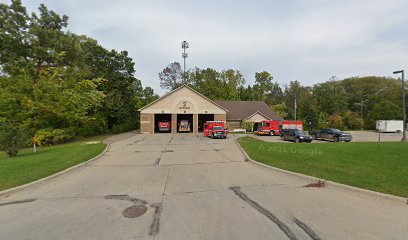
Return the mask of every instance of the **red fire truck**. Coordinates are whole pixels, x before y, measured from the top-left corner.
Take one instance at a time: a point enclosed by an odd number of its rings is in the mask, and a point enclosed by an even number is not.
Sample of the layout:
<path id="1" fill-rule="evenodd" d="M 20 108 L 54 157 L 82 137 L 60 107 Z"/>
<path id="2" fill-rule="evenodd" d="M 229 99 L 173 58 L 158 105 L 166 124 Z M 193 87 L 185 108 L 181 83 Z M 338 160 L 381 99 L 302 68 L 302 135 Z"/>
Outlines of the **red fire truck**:
<path id="1" fill-rule="evenodd" d="M 191 130 L 191 123 L 187 120 L 180 120 L 180 122 L 178 124 L 179 132 L 190 132 Z"/>
<path id="2" fill-rule="evenodd" d="M 283 129 L 296 129 L 303 130 L 303 123 L 302 121 L 284 120 L 263 120 L 258 126 L 258 130 L 257 128 L 256 134 L 261 135 L 269 135 L 273 136 L 276 135 L 280 135 L 280 131 Z"/>
<path id="3" fill-rule="evenodd" d="M 167 132 L 171 130 L 170 125 L 170 121 L 159 121 L 158 124 L 159 132 Z"/>
<path id="4" fill-rule="evenodd" d="M 225 122 L 223 121 L 208 121 L 204 123 L 204 136 L 206 136 L 214 138 L 226 138 L 228 133 L 229 133 L 228 130 L 225 129 Z"/>

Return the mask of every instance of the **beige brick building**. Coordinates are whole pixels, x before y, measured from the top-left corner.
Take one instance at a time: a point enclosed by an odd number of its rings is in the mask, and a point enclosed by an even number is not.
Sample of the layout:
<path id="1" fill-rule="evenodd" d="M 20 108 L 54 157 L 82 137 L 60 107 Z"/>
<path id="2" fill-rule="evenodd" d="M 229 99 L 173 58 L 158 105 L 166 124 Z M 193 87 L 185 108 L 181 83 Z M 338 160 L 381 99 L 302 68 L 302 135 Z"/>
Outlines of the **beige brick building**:
<path id="1" fill-rule="evenodd" d="M 154 133 L 158 132 L 158 122 L 165 121 L 169 121 L 171 124 L 171 133 L 175 133 L 178 132 L 178 127 L 181 120 L 188 120 L 191 125 L 191 132 L 196 133 L 203 130 L 203 124 L 207 121 L 219 120 L 226 121 L 226 117 L 228 110 L 211 100 L 196 91 L 187 85 L 184 85 L 170 92 L 157 100 L 139 109 L 140 113 L 140 129 L 141 133 Z"/>

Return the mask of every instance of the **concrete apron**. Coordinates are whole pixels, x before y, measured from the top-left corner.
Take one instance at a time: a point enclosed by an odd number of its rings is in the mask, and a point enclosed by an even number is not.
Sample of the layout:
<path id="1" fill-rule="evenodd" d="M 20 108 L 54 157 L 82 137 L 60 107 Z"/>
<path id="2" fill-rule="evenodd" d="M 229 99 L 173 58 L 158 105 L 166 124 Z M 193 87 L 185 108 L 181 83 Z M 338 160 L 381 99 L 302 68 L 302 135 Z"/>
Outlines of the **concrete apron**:
<path id="1" fill-rule="evenodd" d="M 28 188 L 2 196 L 0 200 L 0 239 L 222 239 L 405 239 L 408 233 L 408 207 L 405 203 L 382 197 L 330 186 L 322 188 L 304 188 L 312 180 L 269 169 L 245 160 L 245 156 L 232 138 L 225 140 L 215 140 L 191 134 L 157 134 L 153 135 L 136 135 L 122 141 L 112 143 L 108 151 L 98 159 L 85 166 Z M 126 214 L 129 207 L 148 210 L 139 217 L 128 218 Z"/>

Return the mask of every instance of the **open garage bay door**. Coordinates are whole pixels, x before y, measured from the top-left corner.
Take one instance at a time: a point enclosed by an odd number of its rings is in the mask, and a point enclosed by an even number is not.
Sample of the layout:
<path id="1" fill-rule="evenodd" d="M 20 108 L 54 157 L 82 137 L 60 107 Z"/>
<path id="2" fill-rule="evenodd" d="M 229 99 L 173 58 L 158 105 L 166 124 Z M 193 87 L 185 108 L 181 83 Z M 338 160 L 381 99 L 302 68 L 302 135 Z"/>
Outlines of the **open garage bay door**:
<path id="1" fill-rule="evenodd" d="M 214 114 L 199 114 L 198 117 L 198 130 L 199 132 L 203 132 L 204 130 L 204 123 L 208 121 L 214 121 Z"/>
<path id="2" fill-rule="evenodd" d="M 167 132 L 167 133 L 171 132 L 171 114 L 154 114 L 154 132 L 157 133 L 163 133 Z"/>
<path id="3" fill-rule="evenodd" d="M 177 114 L 177 131 L 178 133 L 193 132 L 194 127 L 193 118 L 193 114 Z"/>

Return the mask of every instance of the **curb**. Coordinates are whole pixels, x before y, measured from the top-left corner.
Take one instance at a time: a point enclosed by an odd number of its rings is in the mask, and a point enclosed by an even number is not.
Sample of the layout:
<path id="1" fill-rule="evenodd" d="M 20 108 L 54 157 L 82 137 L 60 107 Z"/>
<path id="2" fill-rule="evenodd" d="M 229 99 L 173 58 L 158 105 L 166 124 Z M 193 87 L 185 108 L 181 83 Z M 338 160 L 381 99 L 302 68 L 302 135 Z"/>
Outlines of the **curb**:
<path id="1" fill-rule="evenodd" d="M 314 182 L 320 180 L 325 180 L 326 185 L 339 188 L 346 190 L 352 191 L 361 194 L 368 194 L 377 197 L 383 198 L 389 200 L 398 201 L 403 203 L 408 204 L 408 199 L 406 198 L 393 195 L 374 191 L 365 189 L 344 184 L 311 176 L 282 169 L 278 168 L 262 163 L 256 161 L 250 158 L 249 156 L 237 141 L 237 138 L 234 137 L 234 141 L 238 147 L 244 155 L 246 160 L 253 163 L 266 168 L 273 170 L 277 172 L 286 174 L 306 180 Z"/>
<path id="2" fill-rule="evenodd" d="M 46 181 L 60 176 L 67 173 L 85 166 L 90 163 L 94 161 L 104 155 L 108 150 L 110 146 L 110 144 L 106 144 L 105 148 L 101 153 L 94 157 L 86 161 L 61 171 L 49 176 L 35 180 L 35 181 L 27 183 L 26 184 L 15 187 L 1 191 L 0 192 L 0 197 L 6 194 L 9 194 L 14 192 L 19 191 L 37 184 L 39 184 Z"/>

